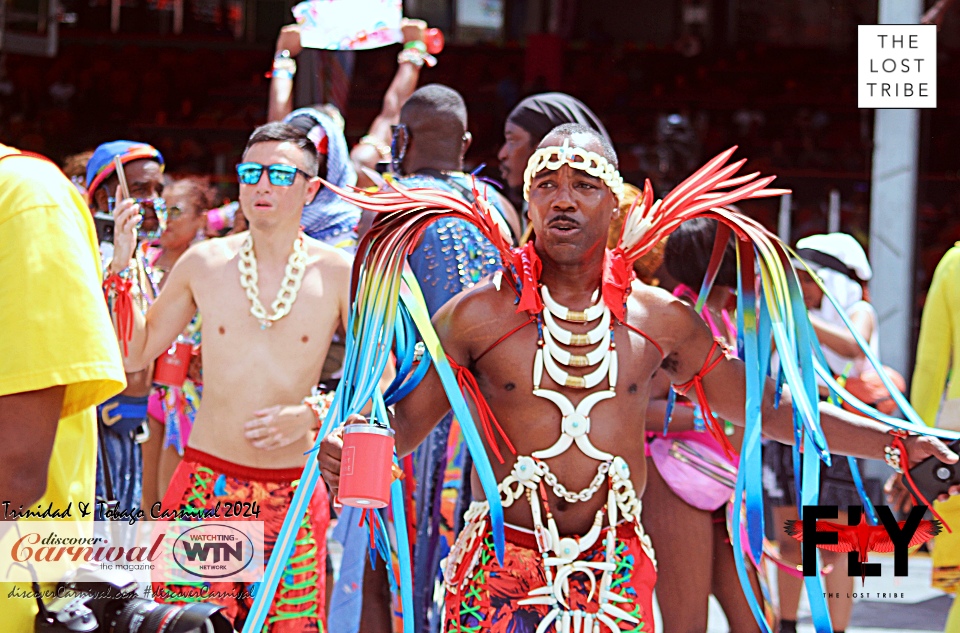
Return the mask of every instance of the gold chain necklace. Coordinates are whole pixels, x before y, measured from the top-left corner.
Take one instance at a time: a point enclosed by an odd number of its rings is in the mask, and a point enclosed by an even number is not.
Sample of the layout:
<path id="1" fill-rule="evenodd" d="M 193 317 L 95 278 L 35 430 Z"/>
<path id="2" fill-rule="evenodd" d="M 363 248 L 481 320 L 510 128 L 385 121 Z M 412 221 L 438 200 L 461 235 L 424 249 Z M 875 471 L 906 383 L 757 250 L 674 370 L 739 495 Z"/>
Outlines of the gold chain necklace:
<path id="1" fill-rule="evenodd" d="M 268 315 L 259 298 L 257 262 L 253 249 L 253 241 L 252 234 L 248 234 L 243 243 L 239 252 L 238 266 L 240 274 L 240 283 L 251 303 L 250 313 L 260 322 L 261 329 L 265 329 L 289 313 L 296 299 L 306 268 L 306 251 L 304 247 L 302 233 L 294 243 L 293 251 L 289 257 L 282 282 L 276 298 L 271 305 L 272 315 Z"/>

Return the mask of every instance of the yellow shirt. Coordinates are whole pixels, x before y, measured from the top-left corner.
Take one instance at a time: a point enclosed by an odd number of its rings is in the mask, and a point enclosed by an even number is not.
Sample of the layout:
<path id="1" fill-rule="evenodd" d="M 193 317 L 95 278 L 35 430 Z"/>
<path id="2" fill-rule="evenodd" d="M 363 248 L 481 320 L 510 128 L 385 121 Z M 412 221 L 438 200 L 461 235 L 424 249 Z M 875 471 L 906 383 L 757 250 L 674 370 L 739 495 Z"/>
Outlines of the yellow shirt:
<path id="1" fill-rule="evenodd" d="M 10 157 L 0 160 L 0 356 L 0 396 L 66 385 L 63 405 L 49 465 L 47 490 L 38 505 L 62 508 L 73 502 L 72 520 L 79 520 L 78 502 L 94 502 L 96 451 L 96 405 L 124 389 L 125 381 L 120 352 L 101 289 L 101 273 L 97 239 L 91 214 L 79 193 L 54 164 L 32 157 Z M 13 585 L 0 582 L 0 611 L 5 632 L 32 631 L 36 601 L 7 597 Z M 0 157 L 18 152 L 0 143 Z"/>
<path id="2" fill-rule="evenodd" d="M 936 268 L 923 311 L 911 391 L 911 404 L 929 426 L 935 426 L 949 371 L 952 366 L 956 372 L 960 366 L 960 242 L 945 254 Z M 960 398 L 960 380 L 955 379 L 950 382 L 946 395 L 948 399 Z"/>
<path id="3" fill-rule="evenodd" d="M 960 242 L 945 254 L 936 268 L 923 310 L 914 371 L 911 388 L 911 404 L 927 425 L 936 426 L 938 414 L 945 387 L 947 399 L 960 398 L 960 382 L 956 373 L 960 367 Z M 936 537 L 933 554 L 933 586 L 949 592 L 956 592 L 960 559 L 960 532 L 955 528 L 960 522 L 960 497 L 953 497 L 945 502 L 934 501 L 935 509 L 953 529 L 952 533 L 944 532 Z M 947 376 L 952 366 L 955 374 L 947 387 Z"/>

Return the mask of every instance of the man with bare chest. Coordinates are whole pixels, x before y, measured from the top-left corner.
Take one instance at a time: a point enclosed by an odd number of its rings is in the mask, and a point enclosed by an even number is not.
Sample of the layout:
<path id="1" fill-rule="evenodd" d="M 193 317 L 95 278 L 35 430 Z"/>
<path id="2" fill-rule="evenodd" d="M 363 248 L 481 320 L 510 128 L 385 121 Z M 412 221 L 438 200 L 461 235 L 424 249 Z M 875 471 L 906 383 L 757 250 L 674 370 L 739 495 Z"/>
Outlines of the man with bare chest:
<path id="1" fill-rule="evenodd" d="M 351 261 L 339 250 L 314 240 L 300 233 L 301 210 L 319 190 L 316 147 L 303 133 L 282 123 L 271 123 L 254 130 L 238 168 L 241 208 L 250 225 L 249 232 L 199 243 L 186 252 L 170 272 L 164 287 L 145 317 L 136 313 L 124 361 L 128 369 L 140 368 L 164 352 L 199 309 L 203 319 L 204 396 L 183 460 L 174 475 L 162 504 L 164 510 L 211 508 L 218 502 L 257 501 L 269 544 L 279 530 L 312 443 L 312 432 L 318 425 L 318 402 L 310 397 L 335 331 L 347 321 Z M 294 557 L 312 562 L 289 568 L 271 607 L 271 632 L 321 631 L 324 611 L 325 536 L 329 510 L 325 491 L 319 489 L 301 526 Z M 138 212 L 131 200 L 118 205 L 116 262 L 122 262 L 134 243 Z M 242 584 L 222 583 L 209 588 L 227 594 L 241 592 L 239 600 L 225 600 L 226 614 L 240 630 L 252 600 Z M 178 603 L 178 586 L 154 585 L 159 600 Z"/>
<path id="2" fill-rule="evenodd" d="M 707 326 L 691 308 L 664 291 L 637 283 L 621 288 L 611 282 L 611 255 L 605 249 L 609 223 L 617 212 L 622 185 L 613 148 L 591 129 L 574 124 L 558 127 L 545 137 L 526 168 L 525 191 L 536 238 L 523 252 L 534 282 L 519 298 L 507 284 L 495 279 L 453 298 L 432 320 L 450 362 L 472 373 L 503 434 L 487 443 L 504 510 L 507 549 L 502 569 L 495 559 L 487 503 L 477 500 L 467 512 L 465 527 L 448 558 L 445 572 L 446 630 L 480 626 L 526 633 L 550 631 L 653 631 L 652 592 L 655 580 L 654 553 L 642 527 L 640 499 L 645 482 L 644 421 L 652 376 L 662 371 L 678 387 L 698 377 L 715 414 L 743 425 L 745 392 L 744 365 L 716 344 Z M 420 385 L 396 405 L 393 421 L 399 456 L 411 452 L 450 407 L 433 368 Z M 881 425 L 824 406 L 821 420 L 832 451 L 867 457 L 880 457 L 891 440 Z M 773 405 L 774 385 L 766 390 L 762 411 L 769 435 L 782 441 L 793 441 L 792 409 L 787 392 L 777 409 Z M 324 479 L 337 490 L 341 441 L 333 434 L 324 440 L 319 457 Z M 911 463 L 934 453 L 950 463 L 958 458 L 935 439 L 914 437 L 905 440 Z M 474 476 L 474 499 L 483 499 L 482 489 Z"/>

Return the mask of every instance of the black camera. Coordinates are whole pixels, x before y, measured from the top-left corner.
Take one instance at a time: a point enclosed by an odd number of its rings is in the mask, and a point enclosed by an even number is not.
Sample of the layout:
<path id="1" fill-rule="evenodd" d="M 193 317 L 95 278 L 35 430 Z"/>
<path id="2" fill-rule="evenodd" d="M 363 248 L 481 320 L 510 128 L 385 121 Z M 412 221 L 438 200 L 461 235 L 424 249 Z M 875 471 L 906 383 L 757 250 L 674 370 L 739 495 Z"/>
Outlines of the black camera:
<path id="1" fill-rule="evenodd" d="M 68 580 L 57 585 L 57 597 L 46 606 L 38 598 L 39 612 L 35 621 L 35 633 L 232 633 L 233 627 L 219 611 L 223 607 L 207 603 L 184 605 L 168 605 L 137 597 L 138 584 L 128 572 L 81 568 Z"/>
<path id="2" fill-rule="evenodd" d="M 115 222 L 112 213 L 94 212 L 94 221 L 99 243 L 114 243 L 114 238 Z"/>

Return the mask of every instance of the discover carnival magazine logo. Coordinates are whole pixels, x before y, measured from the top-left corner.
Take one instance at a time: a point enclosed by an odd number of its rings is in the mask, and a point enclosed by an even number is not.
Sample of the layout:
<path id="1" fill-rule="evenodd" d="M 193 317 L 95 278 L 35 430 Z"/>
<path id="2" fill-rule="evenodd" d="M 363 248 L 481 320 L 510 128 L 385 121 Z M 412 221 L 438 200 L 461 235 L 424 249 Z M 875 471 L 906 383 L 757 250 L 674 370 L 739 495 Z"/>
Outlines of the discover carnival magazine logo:
<path id="1" fill-rule="evenodd" d="M 23 570 L 31 571 L 35 580 L 42 582 L 58 582 L 69 572 L 83 566 L 107 571 L 123 570 L 146 582 L 200 582 L 212 580 L 248 583 L 261 581 L 264 566 L 263 521 L 218 521 L 101 522 L 87 523 L 33 520 L 16 522 L 16 529 L 5 535 L 0 550 L 0 582 L 23 582 Z"/>

